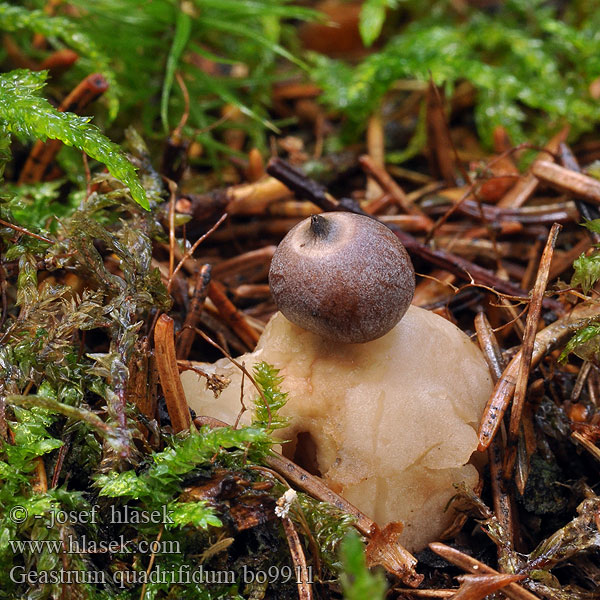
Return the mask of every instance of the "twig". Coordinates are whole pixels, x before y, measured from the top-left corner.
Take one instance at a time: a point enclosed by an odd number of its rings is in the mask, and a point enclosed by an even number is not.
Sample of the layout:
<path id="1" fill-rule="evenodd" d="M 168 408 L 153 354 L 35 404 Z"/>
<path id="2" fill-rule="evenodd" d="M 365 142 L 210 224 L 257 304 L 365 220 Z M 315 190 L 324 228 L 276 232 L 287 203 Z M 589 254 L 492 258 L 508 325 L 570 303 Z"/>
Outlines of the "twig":
<path id="1" fill-rule="evenodd" d="M 225 191 L 226 199 L 226 211 L 231 214 L 256 215 L 262 215 L 268 206 L 273 203 L 289 196 L 291 191 L 276 179 L 268 177 L 255 183 L 239 185 L 229 188 Z"/>
<path id="2" fill-rule="evenodd" d="M 368 537 L 372 535 L 377 526 L 372 520 L 343 498 L 334 492 L 319 478 L 312 475 L 288 459 L 274 452 L 265 459 L 265 463 L 276 472 L 285 477 L 300 489 L 321 501 L 330 503 L 340 510 L 355 517 L 354 525 L 359 532 Z M 208 425 L 212 427 L 225 427 L 229 424 L 212 417 L 200 416 L 193 421 L 198 425 Z"/>
<path id="3" fill-rule="evenodd" d="M 213 266 L 212 275 L 221 281 L 225 281 L 243 271 L 252 269 L 258 265 L 264 265 L 268 266 L 276 249 L 275 245 L 269 245 L 259 249 L 240 254 L 230 259 L 225 260 Z"/>
<path id="4" fill-rule="evenodd" d="M 577 402 L 582 390 L 585 383 L 591 370 L 592 362 L 587 359 L 583 364 L 579 370 L 576 380 L 571 393 L 569 400 L 573 403 Z"/>
<path id="5" fill-rule="evenodd" d="M 429 548 L 434 552 L 449 562 L 471 573 L 478 574 L 484 574 L 501 575 L 497 571 L 474 558 L 458 550 L 439 542 L 429 544 Z M 513 600 L 540 600 L 537 596 L 533 594 L 516 583 L 511 583 L 501 590 L 506 595 Z"/>
<path id="6" fill-rule="evenodd" d="M 170 194 L 169 205 L 169 221 L 168 219 L 169 227 L 169 278 L 167 288 L 168 293 L 171 288 L 174 275 L 175 250 L 176 246 L 175 227 L 175 216 L 177 184 L 173 180 L 166 178 L 168 185 Z"/>
<path id="7" fill-rule="evenodd" d="M 458 589 L 427 589 L 419 590 L 421 589 L 399 588 L 394 588 L 394 591 L 402 594 L 411 596 L 417 598 L 451 598 L 457 593 Z"/>
<path id="8" fill-rule="evenodd" d="M 563 344 L 570 335 L 580 328 L 598 320 L 600 316 L 600 305 L 592 303 L 584 303 L 579 305 L 569 314 L 562 317 L 538 333 L 535 338 L 531 359 L 530 368 L 534 368 L 545 355 Z M 514 393 L 519 368 L 521 361 L 521 349 L 513 357 L 505 369 L 497 383 L 484 411 L 479 430 L 479 451 L 485 451 L 498 430 L 507 407 Z"/>
<path id="9" fill-rule="evenodd" d="M 559 153 L 561 161 L 564 167 L 580 174 L 581 169 L 577 160 L 569 147 L 566 143 L 561 143 L 559 147 Z M 598 210 L 590 205 L 584 200 L 580 198 L 575 198 L 575 203 L 581 216 L 586 220 L 593 220 L 598 217 Z M 600 234 L 587 230 L 588 235 L 595 244 L 600 243 Z"/>
<path id="10" fill-rule="evenodd" d="M 206 341 L 214 347 L 222 352 L 225 357 L 233 364 L 242 371 L 243 374 L 248 377 L 260 396 L 268 412 L 268 420 L 267 427 L 270 428 L 272 419 L 270 406 L 260 386 L 256 383 L 255 379 L 245 367 L 246 366 L 232 357 L 225 349 L 215 342 L 207 335 L 202 330 L 195 328 L 196 333 L 198 334 Z"/>
<path id="11" fill-rule="evenodd" d="M 495 575 L 489 574 L 479 575 L 464 575 L 456 577 L 462 584 L 453 600 L 482 600 L 495 592 L 504 588 L 508 585 L 524 579 L 525 575 L 507 574 L 501 574 Z"/>
<path id="12" fill-rule="evenodd" d="M 312 587 L 305 557 L 299 537 L 290 518 L 286 516 L 282 518 L 282 524 L 285 532 L 293 563 L 295 567 L 295 572 L 300 573 L 297 579 L 298 595 L 299 600 L 313 600 Z"/>
<path id="13" fill-rule="evenodd" d="M 381 169 L 384 169 L 385 161 L 385 138 L 383 122 L 381 116 L 381 112 L 379 107 L 371 116 L 368 121 L 367 130 L 367 143 L 368 159 L 371 164 Z M 371 201 L 379 197 L 384 193 L 381 184 L 372 172 L 370 177 L 367 180 L 366 193 L 365 193 L 367 201 Z M 400 195 L 404 196 L 403 191 Z"/>
<path id="14" fill-rule="evenodd" d="M 224 320 L 235 332 L 244 343 L 249 350 L 253 350 L 259 338 L 259 334 L 251 327 L 247 323 L 244 316 L 227 297 L 223 286 L 219 282 L 212 280 L 208 287 L 208 296 L 215 305 L 220 314 Z"/>
<path id="15" fill-rule="evenodd" d="M 53 489 L 57 486 L 61 470 L 64 463 L 64 460 L 67 454 L 69 446 L 71 436 L 69 436 L 69 440 L 65 441 L 62 446 L 58 450 L 58 452 L 50 487 Z"/>
<path id="16" fill-rule="evenodd" d="M 551 261 L 555 243 L 561 226 L 556 223 L 551 229 L 540 261 L 540 265 L 533 290 L 528 312 L 521 351 L 521 360 L 518 373 L 512 406 L 506 453 L 504 463 L 504 478 L 510 478 L 514 467 L 519 431 L 527 388 L 527 383 L 530 371 L 535 337 L 541 313 L 543 295 L 547 286 Z"/>
<path id="17" fill-rule="evenodd" d="M 177 348 L 176 353 L 178 359 L 187 359 L 195 337 L 195 329 L 199 324 L 210 281 L 212 265 L 208 264 L 204 264 L 199 270 L 196 275 L 193 295 L 190 304 L 183 327 L 177 341 Z"/>
<path id="18" fill-rule="evenodd" d="M 176 267 L 170 273 L 167 290 L 170 291 L 175 276 L 183 266 L 186 260 L 190 258 L 201 243 L 215 231 L 225 221 L 229 214 L 224 213 L 219 220 L 190 247 L 184 254 L 179 261 Z"/>
<path id="19" fill-rule="evenodd" d="M 6 221 L 0 218 L 0 225 L 7 227 L 22 234 L 27 235 L 34 238 L 49 244 L 54 245 L 55 241 L 30 231 L 25 228 L 19 226 Z"/>
<path id="20" fill-rule="evenodd" d="M 433 221 L 423 213 L 419 207 L 413 203 L 409 202 L 406 195 L 402 189 L 387 172 L 383 166 L 378 164 L 368 155 L 364 155 L 359 158 L 360 164 L 366 172 L 370 174 L 387 193 L 391 195 L 396 202 L 402 209 L 406 213 L 424 218 L 428 220 L 430 226 L 433 225 Z"/>
<path id="21" fill-rule="evenodd" d="M 585 436 L 578 432 L 574 432 L 571 434 L 571 438 L 587 450 L 596 460 L 600 461 L 600 448 L 594 444 Z"/>
<path id="22" fill-rule="evenodd" d="M 498 202 L 498 207 L 518 207 L 523 205 L 533 193 L 540 182 L 534 174 L 530 173 L 518 181 L 516 185 Z M 547 160 L 548 154 L 553 155 L 558 151 L 560 144 L 566 141 L 569 131 L 568 125 L 560 131 L 548 141 L 543 152 L 540 152 L 534 163 L 541 160 Z"/>
<path id="23" fill-rule="evenodd" d="M 154 549 L 151 554 L 148 566 L 146 572 L 146 577 L 151 573 L 155 560 L 156 554 Z M 161 524 L 160 528 L 155 541 L 154 547 L 156 547 L 162 536 L 164 529 L 164 525 Z M 140 596 L 140 600 L 144 600 L 146 593 L 147 580 L 145 579 L 142 586 Z"/>
<path id="24" fill-rule="evenodd" d="M 374 522 L 346 500 L 328 488 L 320 478 L 312 475 L 288 459 L 277 453 L 273 452 L 263 460 L 272 469 L 290 481 L 300 489 L 321 501 L 331 504 L 340 510 L 355 517 L 354 527 L 370 540 L 367 550 L 367 557 L 370 552 L 385 568 L 399 577 L 408 585 L 415 587 L 422 581 L 423 577 L 415 572 L 416 559 L 397 541 L 397 537 L 402 528 L 400 523 L 390 523 L 384 530 L 380 530 Z M 199 426 L 207 425 L 211 427 L 225 427 L 230 425 L 224 422 L 209 416 L 200 416 L 193 421 Z"/>
<path id="25" fill-rule="evenodd" d="M 46 494 L 48 490 L 48 483 L 46 470 L 44 460 L 42 456 L 38 456 L 34 458 L 34 466 L 35 464 L 34 474 L 32 478 L 32 489 L 34 493 L 39 494 Z"/>
<path id="26" fill-rule="evenodd" d="M 537 177 L 559 190 L 567 192 L 600 205 L 600 182 L 593 178 L 548 161 L 541 161 L 532 165 L 532 171 Z"/>
<path id="27" fill-rule="evenodd" d="M 325 211 L 347 210 L 340 206 L 336 199 L 331 196 L 322 185 L 309 178 L 299 170 L 294 168 L 286 162 L 278 158 L 271 158 L 266 168 L 268 174 L 282 182 L 300 198 L 308 199 Z M 356 212 L 362 212 L 359 208 Z"/>
<path id="28" fill-rule="evenodd" d="M 461 163 L 457 158 L 456 151 L 452 143 L 444 109 L 442 97 L 436 85 L 430 80 L 426 95 L 426 117 L 428 142 L 427 146 L 432 154 L 430 162 L 435 163 L 430 166 L 438 168 L 433 170 L 439 172 L 445 181 L 450 185 L 455 185 L 455 167 Z M 454 149 L 454 155 L 450 152 Z"/>
<path id="29" fill-rule="evenodd" d="M 157 321 L 154 331 L 154 339 L 156 350 L 156 363 L 161 384 L 172 426 L 174 433 L 189 429 L 191 422 L 191 417 L 180 378 L 177 363 L 173 333 L 174 329 L 173 319 L 164 314 Z"/>
<path id="30" fill-rule="evenodd" d="M 234 289 L 233 293 L 236 299 L 258 299 L 265 300 L 271 296 L 269 284 L 242 284 Z"/>
<path id="31" fill-rule="evenodd" d="M 579 218 L 578 210 L 573 202 L 556 202 L 551 204 L 530 206 L 514 208 L 505 208 L 476 202 L 472 200 L 465 199 L 455 205 L 456 211 L 473 218 L 486 222 L 495 223 L 516 222 L 524 224 L 552 224 L 556 222 L 577 222 Z"/>
<path id="32" fill-rule="evenodd" d="M 496 437 L 489 446 L 488 453 L 494 509 L 495 515 L 507 536 L 508 548 L 498 547 L 499 562 L 501 566 L 509 557 L 508 552 L 514 548 L 515 519 L 512 500 L 509 494 L 503 474 L 502 467 L 503 452 L 500 440 Z M 501 377 L 505 366 L 501 351 L 491 326 L 485 314 L 481 312 L 475 317 L 475 325 L 479 344 L 489 368 L 494 384 Z"/>

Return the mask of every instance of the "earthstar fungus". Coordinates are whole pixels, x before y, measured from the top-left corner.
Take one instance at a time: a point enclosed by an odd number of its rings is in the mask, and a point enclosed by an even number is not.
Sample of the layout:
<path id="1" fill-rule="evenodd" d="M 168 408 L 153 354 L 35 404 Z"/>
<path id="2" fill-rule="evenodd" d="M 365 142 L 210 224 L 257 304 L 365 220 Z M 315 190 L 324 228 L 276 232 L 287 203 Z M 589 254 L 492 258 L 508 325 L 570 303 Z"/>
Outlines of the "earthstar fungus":
<path id="1" fill-rule="evenodd" d="M 341 298 L 330 291 L 322 295 L 322 305 L 314 297 L 307 302 L 294 298 L 294 309 L 285 300 L 267 325 L 254 352 L 240 357 L 247 369 L 263 360 L 281 370 L 283 390 L 289 392 L 287 404 L 279 413 L 290 418 L 290 425 L 276 433 L 283 440 L 282 453 L 314 474 L 383 527 L 387 522 L 402 521 L 405 527 L 399 539 L 411 552 L 438 538 L 455 516 L 444 508 L 455 492 L 453 484 L 463 482 L 474 488 L 480 475 L 470 461 L 477 447 L 476 428 L 493 385 L 481 351 L 452 323 L 426 310 L 409 305 L 414 288 L 414 271 L 406 252 L 389 230 L 373 219 L 345 213 L 329 213 L 318 218 L 326 220 L 324 236 L 317 230 L 323 223 L 309 219 L 294 227 L 280 245 L 284 258 L 274 256 L 270 279 L 277 302 L 284 295 L 314 294 L 313 275 L 324 285 L 345 286 Z M 231 383 L 216 399 L 190 370 L 181 375 L 188 401 L 195 411 L 233 424 L 240 410 L 241 372 L 225 358 L 212 365 L 202 365 L 203 370 L 231 378 Z M 377 338 L 373 332 L 378 328 L 368 320 L 381 309 L 370 310 L 362 305 L 379 285 L 382 302 L 390 308 Z M 355 263 L 346 249 L 333 251 L 321 246 L 324 239 L 333 239 L 335 245 L 355 244 L 360 249 Z M 394 276 L 375 272 L 364 264 L 381 260 L 391 267 Z M 346 321 L 331 328 L 333 335 L 322 334 L 333 310 Z M 249 407 L 256 391 L 244 386 L 245 404 Z M 366 325 L 355 322 L 363 312 L 369 315 Z M 349 287 L 341 283 L 346 273 L 353 282 Z M 245 412 L 241 424 L 249 423 L 252 417 Z M 393 271 L 404 262 L 404 274 Z M 318 318 L 319 311 L 329 313 L 326 319 Z M 298 276 L 303 283 L 299 287 L 293 283 Z M 296 263 L 288 272 L 291 255 Z M 400 279 L 406 290 L 397 291 Z M 369 340 L 358 344 L 357 337 Z M 328 255 L 336 258 L 327 264 Z M 309 255 L 298 259 L 299 252 Z"/>

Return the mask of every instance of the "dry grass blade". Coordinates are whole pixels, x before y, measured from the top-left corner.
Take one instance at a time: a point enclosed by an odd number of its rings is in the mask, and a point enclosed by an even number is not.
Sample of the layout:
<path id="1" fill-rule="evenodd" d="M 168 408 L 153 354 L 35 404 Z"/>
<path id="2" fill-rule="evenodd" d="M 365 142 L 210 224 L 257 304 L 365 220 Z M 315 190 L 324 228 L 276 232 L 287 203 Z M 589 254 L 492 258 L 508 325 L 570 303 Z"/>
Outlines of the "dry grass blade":
<path id="1" fill-rule="evenodd" d="M 542 256 L 532 295 L 527 317 L 521 352 L 521 360 L 515 388 L 509 430 L 507 451 L 504 464 L 504 477 L 509 478 L 512 473 L 516 456 L 516 447 L 527 388 L 527 383 L 530 373 L 535 336 L 541 313 L 543 296 L 547 285 L 549 271 L 554 247 L 561 225 L 555 224 L 551 229 Z"/>
<path id="2" fill-rule="evenodd" d="M 159 374 L 160 381 L 174 433 L 189 429 L 191 422 L 191 417 L 180 378 L 177 363 L 174 340 L 174 324 L 171 318 L 163 314 L 157 321 L 154 332 L 154 338 L 156 354 L 156 364 Z"/>

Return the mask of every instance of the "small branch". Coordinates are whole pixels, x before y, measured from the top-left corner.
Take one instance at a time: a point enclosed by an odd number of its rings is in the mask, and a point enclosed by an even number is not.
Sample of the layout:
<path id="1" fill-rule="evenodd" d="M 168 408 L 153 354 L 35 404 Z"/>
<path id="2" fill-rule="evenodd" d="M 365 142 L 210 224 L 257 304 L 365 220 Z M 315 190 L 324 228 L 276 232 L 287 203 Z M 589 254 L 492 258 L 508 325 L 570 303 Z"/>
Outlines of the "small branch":
<path id="1" fill-rule="evenodd" d="M 322 185 L 307 177 L 304 173 L 278 158 L 272 158 L 269 162 L 266 168 L 267 173 L 273 177 L 284 183 L 286 187 L 293 191 L 298 198 L 310 200 L 325 211 L 333 211 L 340 210 L 339 204 L 326 190 Z"/>
<path id="2" fill-rule="evenodd" d="M 213 266 L 212 273 L 213 277 L 221 281 L 227 282 L 231 278 L 242 272 L 255 270 L 259 266 L 264 266 L 266 272 L 276 249 L 276 245 L 269 245 L 258 249 L 249 251 L 238 255 L 232 258 L 224 260 Z"/>
<path id="3" fill-rule="evenodd" d="M 65 459 L 70 445 L 71 435 L 68 435 L 68 440 L 64 441 L 63 445 L 59 448 L 51 482 L 51 487 L 52 489 L 56 488 Z"/>
<path id="4" fill-rule="evenodd" d="M 235 359 L 221 346 L 214 341 L 200 329 L 196 328 L 195 330 L 197 334 L 214 347 L 222 352 L 225 357 L 233 364 L 240 369 L 243 374 L 248 377 L 260 396 L 269 414 L 267 428 L 270 428 L 272 419 L 270 406 L 261 387 L 257 384 L 255 379 L 249 371 L 245 367 L 243 363 L 241 363 Z"/>
<path id="5" fill-rule="evenodd" d="M 328 488 L 320 478 L 312 475 L 288 459 L 274 452 L 264 459 L 265 464 L 300 489 L 321 501 L 331 504 L 340 510 L 355 517 L 354 527 L 372 542 L 371 553 L 382 557 L 381 564 L 405 582 L 408 586 L 417 586 L 422 580 L 422 576 L 415 572 L 414 567 L 417 561 L 396 539 L 401 527 L 399 523 L 391 523 L 381 531 L 374 522 L 346 500 Z M 230 426 L 224 422 L 209 416 L 203 416 L 195 418 L 194 423 L 199 426 L 207 425 L 212 428 Z M 391 556 L 395 561 L 383 558 L 384 555 Z"/>

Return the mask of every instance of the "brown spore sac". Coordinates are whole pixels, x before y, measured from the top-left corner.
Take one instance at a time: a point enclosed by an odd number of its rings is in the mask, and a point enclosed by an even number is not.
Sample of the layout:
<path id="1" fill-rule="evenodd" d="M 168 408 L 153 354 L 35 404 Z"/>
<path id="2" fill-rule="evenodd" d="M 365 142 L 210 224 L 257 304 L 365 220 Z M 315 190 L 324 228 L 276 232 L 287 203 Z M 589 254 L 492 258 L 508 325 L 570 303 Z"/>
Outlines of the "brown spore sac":
<path id="1" fill-rule="evenodd" d="M 374 219 L 359 215 L 341 212 L 314 215 L 295 226 L 280 243 L 273 257 L 269 277 L 272 294 L 279 309 L 291 322 L 326 339 L 347 343 L 363 343 L 381 337 L 393 328 L 405 313 L 414 295 L 415 279 L 413 266 L 404 247 L 389 229 Z"/>

